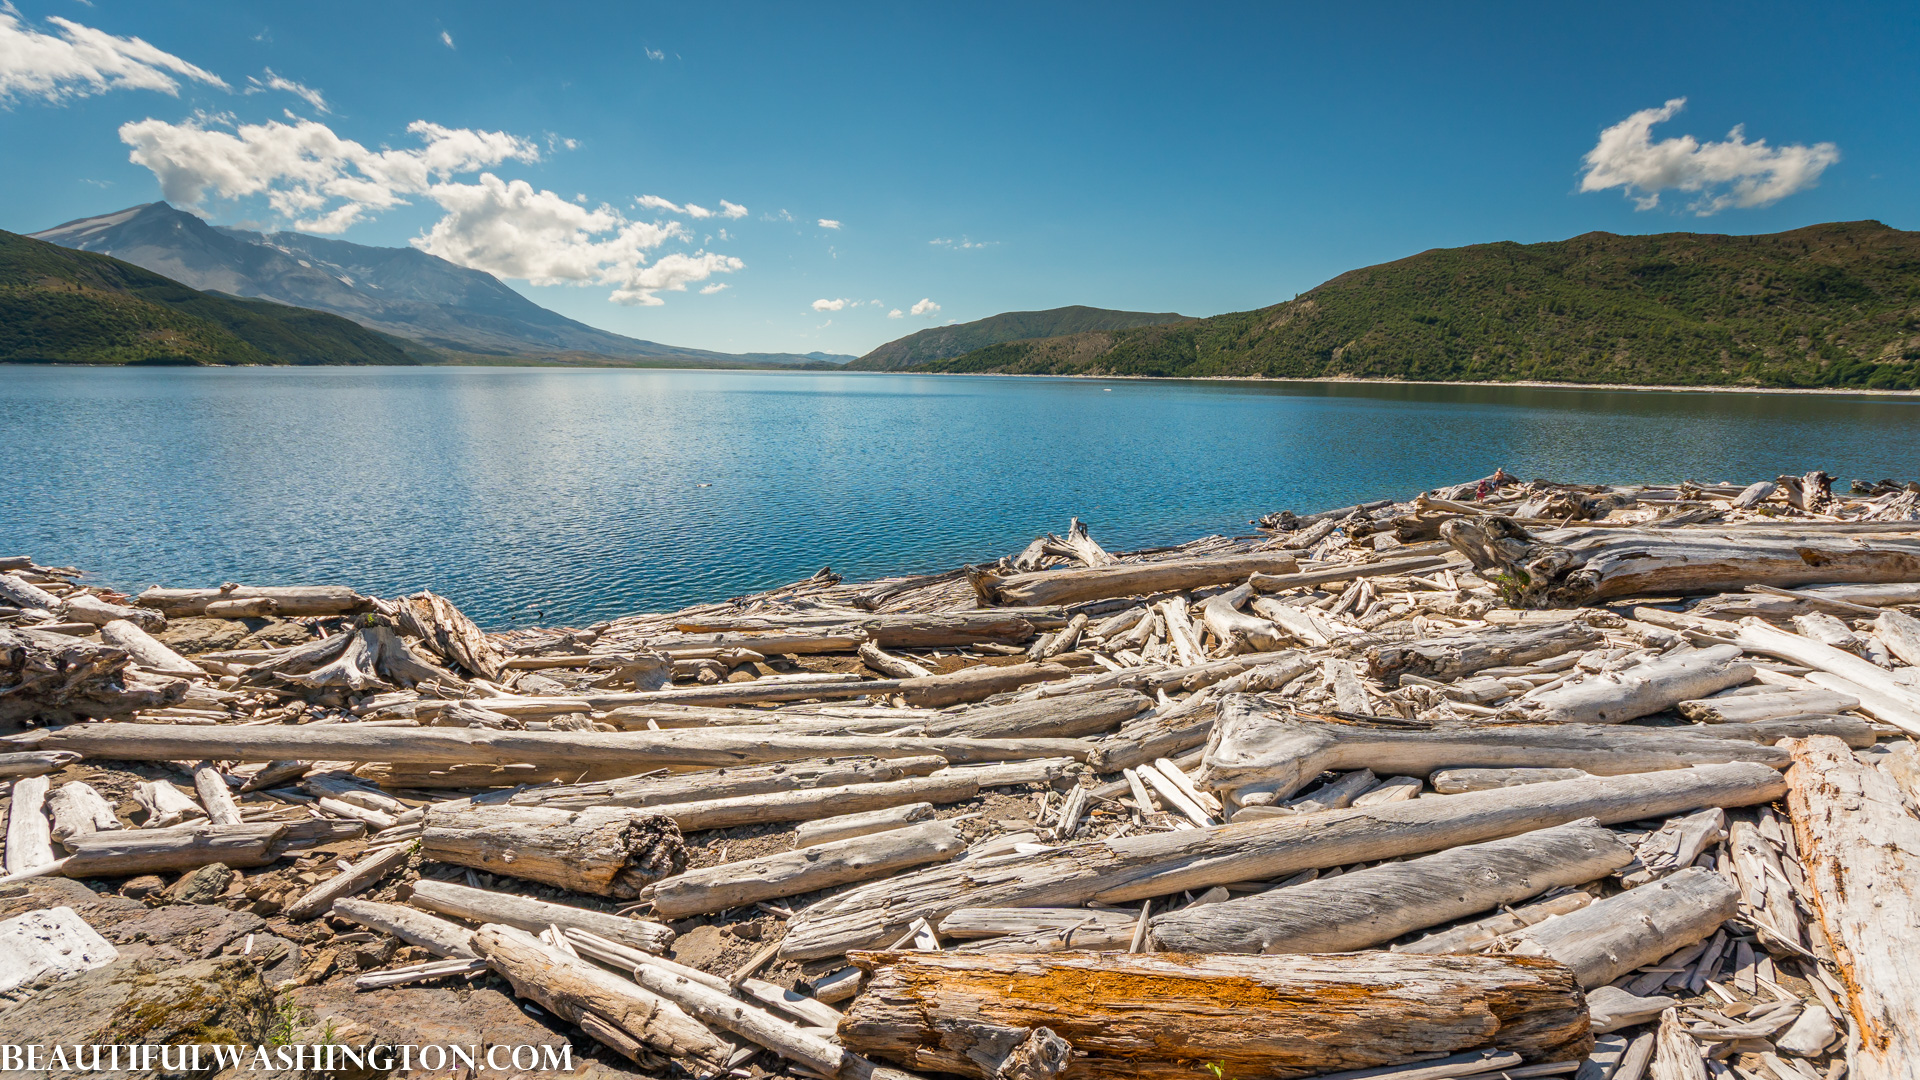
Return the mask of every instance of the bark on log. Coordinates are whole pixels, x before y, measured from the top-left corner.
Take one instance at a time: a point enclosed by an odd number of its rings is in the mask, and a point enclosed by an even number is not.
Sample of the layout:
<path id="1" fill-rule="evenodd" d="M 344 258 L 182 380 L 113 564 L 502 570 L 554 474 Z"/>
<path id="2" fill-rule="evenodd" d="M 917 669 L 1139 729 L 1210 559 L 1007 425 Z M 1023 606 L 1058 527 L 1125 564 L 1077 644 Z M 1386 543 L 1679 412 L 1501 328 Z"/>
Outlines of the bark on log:
<path id="1" fill-rule="evenodd" d="M 465 728 L 378 728 L 365 725 L 229 726 L 138 724 L 87 724 L 52 732 L 40 745 L 47 750 L 74 750 L 90 758 L 112 760 L 195 760 L 209 758 L 243 761 L 318 760 L 434 764 L 529 764 L 608 767 L 719 766 L 805 760 L 836 756 L 920 757 L 937 754 L 955 763 L 1087 756 L 1088 746 L 1076 740 L 1048 739 L 1005 740 L 743 735 L 723 731 L 597 732 L 542 732 Z"/>
<path id="2" fill-rule="evenodd" d="M 1581 607 L 1612 597 L 1722 592 L 1756 583 L 1784 587 L 1812 584 L 1920 581 L 1920 539 L 1879 535 L 1860 537 L 1788 534 L 1745 529 L 1691 530 L 1590 529 L 1544 530 L 1535 534 L 1509 519 L 1485 516 L 1443 524 L 1441 534 L 1485 576 L 1497 580 L 1510 602 L 1522 607 Z"/>
<path id="3" fill-rule="evenodd" d="M 663 923 L 635 919 L 565 904 L 551 903 L 514 894 L 478 889 L 423 877 L 414 883 L 409 903 L 425 910 L 477 923 L 500 923 L 536 933 L 551 926 L 582 930 L 648 953 L 663 953 L 671 946 L 676 934 Z"/>
<path id="4" fill-rule="evenodd" d="M 1375 646 L 1367 650 L 1368 675 L 1390 683 L 1403 673 L 1438 681 L 1448 681 L 1491 667 L 1527 664 L 1598 644 L 1603 639 L 1599 631 L 1581 622 L 1571 620 L 1559 624 L 1432 637 Z"/>
<path id="5" fill-rule="evenodd" d="M 939 820 L 874 834 L 839 840 L 755 859 L 687 871 L 654 883 L 641 895 L 652 902 L 654 913 L 662 918 L 677 919 L 871 879 L 903 869 L 949 859 L 967 846 L 952 825 Z"/>
<path id="6" fill-rule="evenodd" d="M 987 738 L 1081 737 L 1105 732 L 1154 704 L 1151 699 L 1131 689 L 1120 688 L 978 708 L 944 716 L 926 725 L 927 735 Z"/>
<path id="7" fill-rule="evenodd" d="M 811 905 L 790 921 L 780 954 L 791 959 L 813 959 L 895 940 L 917 917 L 934 921 L 961 907 L 1070 905 L 1091 900 L 1121 903 L 1239 881 L 1269 879 L 1301 871 L 1438 850 L 1495 839 L 1591 817 L 1608 824 L 1712 806 L 1750 805 L 1780 797 L 1786 784 L 1770 766 L 1743 762 L 1628 776 L 1558 782 L 1175 832 L 1072 844 L 1035 854 L 928 869 L 857 888 Z"/>
<path id="8" fill-rule="evenodd" d="M 634 811 L 571 811 L 541 807 L 471 806 L 430 809 L 424 820 L 421 845 L 423 857 L 599 895 L 632 899 L 645 885 L 685 869 L 686 851 L 679 829 L 671 819 Z"/>
<path id="9" fill-rule="evenodd" d="M 1601 878 L 1632 861 L 1634 853 L 1608 830 L 1589 819 L 1481 844 L 1466 845 L 1416 859 L 1395 862 L 1219 903 L 1188 907 L 1152 918 L 1150 925 L 1155 942 L 1165 951 L 1221 953 L 1340 952 L 1364 949 L 1411 932 L 1528 899 L 1551 888 L 1578 885 Z"/>
<path id="10" fill-rule="evenodd" d="M 25 628 L 0 627 L 0 727 L 23 723 L 60 724 L 82 719 L 123 717 L 136 710 L 171 705 L 181 701 L 189 687 L 185 680 L 138 681 L 127 670 L 130 658 L 125 650 L 101 643 Z"/>
<path id="11" fill-rule="evenodd" d="M 1652 728 L 1627 725 L 1452 725 L 1419 730 L 1363 726 L 1277 709 L 1253 697 L 1234 695 L 1224 700 L 1199 776 L 1202 785 L 1216 792 L 1257 785 L 1279 802 L 1300 791 L 1323 772 L 1370 769 L 1378 775 L 1426 776 L 1444 768 L 1564 767 L 1604 776 L 1682 768 L 1697 764 L 1750 760 L 1785 768 L 1787 752 L 1767 744 L 1792 734 L 1795 722 L 1689 728 Z M 1869 745 L 1873 734 L 1864 722 L 1840 720 L 1854 740 Z"/>
<path id="12" fill-rule="evenodd" d="M 1274 553 L 1252 553 L 1248 554 L 1134 563 L 1119 563 L 1097 568 L 1047 571 L 998 577 L 990 575 L 979 585 L 995 603 L 1006 605 L 1039 605 L 1066 604 L 1167 591 L 1181 591 L 1244 580 L 1251 574 L 1292 574 L 1299 568 L 1293 556 Z"/>
<path id="13" fill-rule="evenodd" d="M 948 765 L 944 757 L 927 756 L 892 758 L 854 757 L 716 769 L 586 783 L 547 786 L 515 793 L 508 801 L 514 805 L 536 805 L 576 809 L 594 806 L 649 806 L 892 781 L 930 774 Z"/>
<path id="14" fill-rule="evenodd" d="M 490 924 L 473 935 L 473 949 L 512 984 L 516 995 L 528 999 L 562 1019 L 595 1031 L 595 1020 L 609 1025 L 642 1047 L 681 1063 L 696 1075 L 717 1075 L 727 1071 L 734 1047 L 671 1002 L 646 989 L 590 963 L 539 942 L 520 929 Z M 627 1044 L 616 1038 L 600 1040 L 627 1054 Z"/>
<path id="15" fill-rule="evenodd" d="M 1723 922 L 1735 916 L 1738 891 L 1713 871 L 1692 866 L 1670 876 L 1592 904 L 1576 912 L 1535 925 L 1512 936 L 1513 950 L 1522 954 L 1548 956 L 1570 967 L 1583 987 L 1599 987 L 1713 934 Z"/>
<path id="16" fill-rule="evenodd" d="M 274 601 L 280 615 L 293 617 L 352 614 L 370 609 L 373 601 L 349 588 L 340 586 L 251 587 L 246 586 L 224 586 L 218 589 L 174 589 L 150 588 L 133 599 L 137 605 L 157 609 L 171 617 L 203 614 L 208 603 L 225 600 L 266 598 Z"/>
<path id="17" fill-rule="evenodd" d="M 233 868 L 265 865 L 278 857 L 274 847 L 287 831 L 287 826 L 279 823 L 260 823 L 231 826 L 204 824 L 158 829 L 103 831 L 74 837 L 64 843 L 72 854 L 61 873 L 74 878 L 114 877 L 192 869 L 218 862 Z"/>
<path id="18" fill-rule="evenodd" d="M 1755 672 L 1751 665 L 1735 662 L 1742 650 L 1730 645 L 1678 652 L 1619 670 L 1599 673 L 1532 696 L 1525 706 L 1536 721 L 1546 723 L 1615 724 L 1660 712 L 1682 701 L 1698 698 L 1751 681 Z"/>
<path id="19" fill-rule="evenodd" d="M 1397 1064 L 1491 1044 L 1539 1062 L 1582 1057 L 1592 1046 L 1585 1001 L 1565 968 L 1546 960 L 1506 957 L 1419 957 L 1382 953 L 1283 956 L 1081 953 L 1022 956 L 943 952 L 939 953 L 859 953 L 852 959 L 872 976 L 838 1029 L 843 1045 L 911 1067 L 993 1080 L 1006 1053 L 1043 1026 L 1068 1041 L 1075 1052 L 1066 1077 L 1189 1080 L 1203 1061 L 1231 1077 L 1300 1077 L 1331 1070 Z"/>
<path id="20" fill-rule="evenodd" d="M 1907 1076 L 1920 1057 L 1920 971 L 1912 962 L 1911 941 L 1915 926 L 1920 926 L 1920 824 L 1906 811 L 1897 785 L 1879 770 L 1860 764 L 1847 748 L 1830 739 L 1814 737 L 1794 745 L 1788 802 L 1813 910 L 1831 947 L 1860 1044 L 1850 1055 L 1854 1080 L 1888 1080 Z"/>

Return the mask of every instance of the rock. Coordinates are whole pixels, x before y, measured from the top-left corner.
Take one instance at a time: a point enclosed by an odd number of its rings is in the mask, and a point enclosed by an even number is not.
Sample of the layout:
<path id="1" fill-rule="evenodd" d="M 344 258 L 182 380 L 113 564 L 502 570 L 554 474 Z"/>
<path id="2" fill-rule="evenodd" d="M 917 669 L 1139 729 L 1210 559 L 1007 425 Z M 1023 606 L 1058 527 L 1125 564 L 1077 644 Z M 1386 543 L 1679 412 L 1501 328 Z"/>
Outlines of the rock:
<path id="1" fill-rule="evenodd" d="M 535 1019 L 508 994 L 490 985 L 397 987 L 357 993 L 348 982 L 295 988 L 286 995 L 303 1024 L 293 1042 L 319 1042 L 318 1034 L 330 1030 L 341 1043 L 354 1046 L 447 1044 L 489 1046 L 535 1045 L 554 1048 L 557 1054 L 570 1042 L 573 1072 L 539 1070 L 538 1077 L 587 1076 L 597 1062 L 605 1076 L 651 1076 L 550 1015 Z"/>
<path id="2" fill-rule="evenodd" d="M 198 868 L 184 875 L 165 891 L 166 900 L 173 903 L 192 904 L 205 904 L 213 902 L 223 895 L 235 875 L 235 871 L 221 863 L 213 863 Z"/>
<path id="3" fill-rule="evenodd" d="M 246 620 L 249 624 L 263 623 L 241 642 L 239 648 L 276 648 L 301 644 L 313 639 L 316 635 L 304 623 L 286 619 Z"/>
<path id="4" fill-rule="evenodd" d="M 0 994 L 23 987 L 36 987 L 112 963 L 119 958 L 115 948 L 67 906 L 26 913 L 0 922 Z"/>
<path id="5" fill-rule="evenodd" d="M 266 1041 L 274 1019 L 273 999 L 253 965 L 237 957 L 178 963 L 155 959 L 116 962 L 51 986 L 0 1016 L 0 1044 L 154 1044 L 158 1045 L 224 1043 L 250 1046 Z"/>
<path id="6" fill-rule="evenodd" d="M 165 880 L 157 875 L 149 874 L 130 878 L 120 887 L 120 895 L 135 900 L 141 900 L 160 892 L 166 888 Z"/>
<path id="7" fill-rule="evenodd" d="M 170 620 L 167 627 L 152 636 L 183 655 L 234 649 L 258 627 L 266 626 L 267 620 L 261 619 L 237 620 L 194 617 L 183 617 Z"/>

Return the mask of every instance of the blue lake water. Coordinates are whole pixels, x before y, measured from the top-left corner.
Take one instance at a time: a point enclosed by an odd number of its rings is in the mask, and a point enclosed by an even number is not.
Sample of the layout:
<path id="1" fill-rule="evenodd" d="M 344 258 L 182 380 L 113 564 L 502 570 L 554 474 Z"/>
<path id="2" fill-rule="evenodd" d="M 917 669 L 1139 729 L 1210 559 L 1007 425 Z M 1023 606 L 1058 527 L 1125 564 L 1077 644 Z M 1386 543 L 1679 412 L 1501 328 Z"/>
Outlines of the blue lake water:
<path id="1" fill-rule="evenodd" d="M 465 368 L 91 369 L 0 366 L 0 553 L 83 567 L 111 586 L 346 583 L 384 596 L 431 587 L 487 625 L 571 624 L 744 593 L 803 577 L 826 565 L 855 579 L 991 560 L 1080 515 L 1103 545 L 1118 550 L 1247 531 L 1248 519 L 1281 508 L 1305 511 L 1417 491 L 1506 469 L 1524 477 L 1588 480 L 1752 479 L 1823 468 L 1844 480 L 1920 474 L 1920 400 L 1877 397 L 1628 392 L 1525 388 L 958 377 L 839 373 Z"/>

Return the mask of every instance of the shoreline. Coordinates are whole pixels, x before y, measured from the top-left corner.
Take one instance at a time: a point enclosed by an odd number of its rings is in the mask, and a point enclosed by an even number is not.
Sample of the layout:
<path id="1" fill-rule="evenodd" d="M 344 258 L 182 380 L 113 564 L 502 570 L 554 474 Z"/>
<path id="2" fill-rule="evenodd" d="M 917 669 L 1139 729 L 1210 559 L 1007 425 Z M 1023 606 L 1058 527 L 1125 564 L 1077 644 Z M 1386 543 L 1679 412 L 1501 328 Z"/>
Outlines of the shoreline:
<path id="1" fill-rule="evenodd" d="M 1920 390 L 1894 390 L 1867 388 L 1804 388 L 1663 384 L 1593 384 L 1536 380 L 1472 380 L 1450 381 L 1346 377 L 1307 378 L 1254 375 L 1174 376 L 985 372 L 873 371 L 826 367 L 675 366 L 613 363 L 601 364 L 537 363 L 518 358 L 522 362 L 383 365 L 328 364 L 324 365 L 154 365 L 0 362 L 0 366 L 32 368 L 75 368 L 109 370 L 282 370 L 346 369 L 361 370 L 422 369 L 520 369 L 544 371 L 671 371 L 818 374 L 1104 380 L 1152 382 L 1228 382 L 1375 386 L 1470 387 L 1544 389 L 1598 392 L 1696 393 L 1845 396 L 1920 399 Z"/>

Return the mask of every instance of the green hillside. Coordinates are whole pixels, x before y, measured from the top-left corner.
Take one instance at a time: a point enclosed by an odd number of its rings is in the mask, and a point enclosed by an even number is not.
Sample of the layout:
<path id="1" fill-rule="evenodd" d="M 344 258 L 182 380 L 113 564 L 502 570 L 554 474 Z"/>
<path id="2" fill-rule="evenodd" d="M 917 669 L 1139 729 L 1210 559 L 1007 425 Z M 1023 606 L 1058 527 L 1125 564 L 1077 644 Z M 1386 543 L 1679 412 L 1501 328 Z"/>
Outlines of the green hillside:
<path id="1" fill-rule="evenodd" d="M 410 364 L 436 359 L 431 353 L 330 314 L 257 300 L 245 300 L 197 291 L 162 276 L 103 255 L 73 250 L 0 230 L 0 362 L 100 364 Z"/>
<path id="2" fill-rule="evenodd" d="M 1545 380 L 1577 383 L 1912 388 L 1920 382 L 1920 235 L 1865 221 L 1820 225 L 1781 234 L 1749 236 L 1679 233 L 1635 237 L 1594 232 L 1565 241 L 1525 245 L 1510 242 L 1431 250 L 1403 260 L 1348 272 L 1284 304 L 1179 323 L 991 345 L 923 368 L 935 371 L 1171 376 L 1371 377 L 1438 381 Z"/>
<path id="3" fill-rule="evenodd" d="M 1043 311 L 1008 312 L 967 323 L 932 328 L 892 341 L 847 364 L 849 370 L 899 370 L 956 356 L 991 345 L 1021 339 L 1042 338 L 1170 323 L 1187 319 L 1180 314 L 1120 311 L 1080 306 L 1071 306 Z"/>

